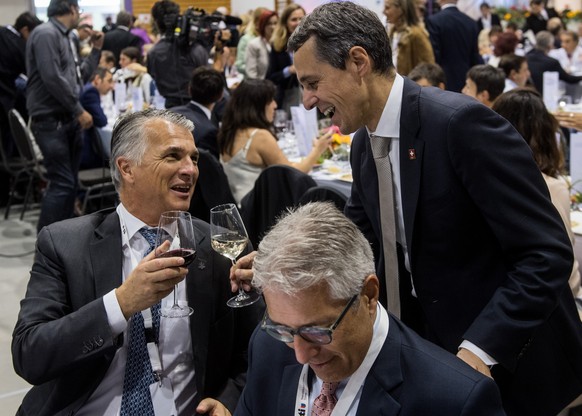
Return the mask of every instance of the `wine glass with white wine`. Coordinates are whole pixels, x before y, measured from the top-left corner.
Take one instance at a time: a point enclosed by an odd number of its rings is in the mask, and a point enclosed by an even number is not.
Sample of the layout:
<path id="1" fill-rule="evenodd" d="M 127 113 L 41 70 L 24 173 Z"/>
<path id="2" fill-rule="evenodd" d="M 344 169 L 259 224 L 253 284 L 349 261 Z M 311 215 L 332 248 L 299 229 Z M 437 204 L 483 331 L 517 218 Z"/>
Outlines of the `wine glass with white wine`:
<path id="1" fill-rule="evenodd" d="M 211 209 L 210 214 L 211 238 L 211 244 L 213 249 L 220 254 L 230 259 L 234 266 L 236 262 L 236 258 L 243 252 L 248 243 L 248 236 L 239 212 L 236 206 L 233 203 L 220 205 Z M 235 296 L 228 300 L 227 305 L 234 308 L 242 307 L 250 305 L 259 300 L 260 296 L 256 291 L 246 292 L 239 283 L 239 293 Z"/>
<path id="2" fill-rule="evenodd" d="M 196 245 L 194 232 L 191 215 L 187 212 L 183 211 L 170 211 L 162 213 L 159 221 L 156 242 L 156 247 L 160 246 L 166 241 L 170 241 L 170 246 L 168 250 L 157 255 L 157 257 L 183 257 L 185 262 L 182 267 L 186 267 L 193 262 L 196 256 Z M 187 317 L 193 313 L 193 309 L 186 305 L 181 307 L 178 303 L 178 285 L 175 285 L 173 293 L 173 306 L 161 309 L 161 315 L 168 318 L 176 318 Z"/>

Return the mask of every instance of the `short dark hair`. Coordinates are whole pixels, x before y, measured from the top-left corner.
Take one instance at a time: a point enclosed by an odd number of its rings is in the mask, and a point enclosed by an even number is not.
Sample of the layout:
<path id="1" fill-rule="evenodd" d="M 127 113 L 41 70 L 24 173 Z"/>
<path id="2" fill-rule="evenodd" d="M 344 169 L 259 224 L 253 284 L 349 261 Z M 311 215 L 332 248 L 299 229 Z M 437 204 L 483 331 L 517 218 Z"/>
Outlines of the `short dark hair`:
<path id="1" fill-rule="evenodd" d="M 180 12 L 180 6 L 173 1 L 169 0 L 160 0 L 155 3 L 152 7 L 151 12 L 154 22 L 159 32 L 163 34 L 167 32 L 168 28 L 168 21 L 174 20 L 173 16 L 178 17 Z M 170 16 L 173 19 L 169 19 Z"/>
<path id="2" fill-rule="evenodd" d="M 190 94 L 192 100 L 203 105 L 208 105 L 214 103 L 220 99 L 223 93 L 225 86 L 225 81 L 222 73 L 210 67 L 202 66 L 193 70 L 189 86 Z"/>
<path id="3" fill-rule="evenodd" d="M 102 50 L 101 53 L 101 58 L 103 58 L 104 59 L 106 63 L 112 63 L 115 67 L 116 61 L 115 56 L 113 52 L 108 50 Z"/>
<path id="4" fill-rule="evenodd" d="M 314 38 L 317 57 L 335 68 L 342 70 L 346 68 L 346 60 L 352 47 L 359 46 L 366 50 L 373 62 L 373 71 L 382 74 L 392 74 L 394 68 L 392 58 L 391 44 L 386 30 L 376 14 L 367 8 L 348 1 L 332 2 L 320 5 L 304 18 L 289 39 L 288 46 L 290 50 L 296 51 L 307 42 L 310 38 Z"/>
<path id="5" fill-rule="evenodd" d="M 477 88 L 477 94 L 486 90 L 489 94 L 489 101 L 494 101 L 498 96 L 502 94 L 505 86 L 505 75 L 501 70 L 490 65 L 484 64 L 476 65 L 469 69 L 467 73 L 467 77 L 474 82 Z"/>
<path id="6" fill-rule="evenodd" d="M 116 23 L 119 27 L 119 25 L 123 26 L 130 27 L 132 23 L 132 15 L 124 11 L 120 11 L 117 15 L 116 19 Z"/>
<path id="7" fill-rule="evenodd" d="M 77 0 L 51 0 L 49 5 L 47 9 L 47 16 L 49 17 L 66 15 L 71 13 L 71 6 L 79 7 Z"/>
<path id="8" fill-rule="evenodd" d="M 98 77 L 102 79 L 105 79 L 106 74 L 111 72 L 106 68 L 104 67 L 97 67 L 91 76 L 90 80 L 91 82 L 93 81 Z"/>
<path id="9" fill-rule="evenodd" d="M 135 61 L 141 64 L 142 62 L 142 56 L 140 51 L 139 48 L 133 46 L 129 46 L 121 50 L 120 55 L 122 54 Z"/>
<path id="10" fill-rule="evenodd" d="M 24 12 L 17 17 L 14 25 L 14 29 L 18 31 L 25 27 L 26 27 L 31 31 L 43 22 L 30 12 Z"/>
<path id="11" fill-rule="evenodd" d="M 423 78 L 427 80 L 432 86 L 438 87 L 440 83 L 446 86 L 446 76 L 441 66 L 435 63 L 428 63 L 424 62 L 426 63 L 421 63 L 414 67 L 408 75 L 409 79 L 415 82 Z"/>
<path id="12" fill-rule="evenodd" d="M 498 65 L 498 68 L 502 70 L 505 74 L 506 78 L 508 78 L 512 70 L 519 72 L 523 64 L 523 63 L 527 61 L 525 57 L 513 54 L 508 54 L 503 56 L 502 56 Z"/>

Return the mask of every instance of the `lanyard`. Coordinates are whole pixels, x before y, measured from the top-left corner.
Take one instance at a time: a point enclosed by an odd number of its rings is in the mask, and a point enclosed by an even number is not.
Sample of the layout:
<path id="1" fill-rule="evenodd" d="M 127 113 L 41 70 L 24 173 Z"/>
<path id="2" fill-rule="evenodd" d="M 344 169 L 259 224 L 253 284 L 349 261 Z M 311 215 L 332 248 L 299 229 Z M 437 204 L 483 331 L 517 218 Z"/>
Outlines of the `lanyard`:
<path id="1" fill-rule="evenodd" d="M 151 308 L 147 308 L 141 312 L 143 318 L 147 344 L 147 349 L 155 380 L 161 384 L 162 367 L 159 348 L 155 341 Z M 128 246 L 132 269 L 132 270 L 136 268 L 139 262 L 129 243 L 129 235 L 122 210 L 118 208 L 117 211 L 119 216 L 122 233 L 122 246 Z"/>
<path id="2" fill-rule="evenodd" d="M 374 333 L 370 347 L 362 363 L 350 378 L 346 386 L 334 408 L 331 416 L 346 415 L 352 406 L 359 391 L 364 382 L 384 343 L 388 333 L 388 315 L 384 308 L 379 305 L 377 312 L 379 315 L 379 324 L 377 333 Z M 299 416 L 305 416 L 308 408 L 309 396 L 308 377 L 309 365 L 305 364 L 302 369 L 301 374 L 299 378 L 294 415 Z"/>

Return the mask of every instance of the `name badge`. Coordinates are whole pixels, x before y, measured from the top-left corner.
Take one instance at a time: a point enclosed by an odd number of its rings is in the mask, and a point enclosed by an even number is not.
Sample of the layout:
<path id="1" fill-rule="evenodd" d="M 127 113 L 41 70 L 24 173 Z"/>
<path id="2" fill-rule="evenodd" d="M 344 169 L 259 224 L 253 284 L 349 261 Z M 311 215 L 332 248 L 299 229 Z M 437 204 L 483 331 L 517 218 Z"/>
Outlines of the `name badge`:
<path id="1" fill-rule="evenodd" d="M 153 383 L 149 386 L 155 415 L 158 416 L 177 416 L 177 411 L 174 400 L 173 388 L 170 379 L 167 377 L 163 377 L 159 382 L 157 381 Z"/>

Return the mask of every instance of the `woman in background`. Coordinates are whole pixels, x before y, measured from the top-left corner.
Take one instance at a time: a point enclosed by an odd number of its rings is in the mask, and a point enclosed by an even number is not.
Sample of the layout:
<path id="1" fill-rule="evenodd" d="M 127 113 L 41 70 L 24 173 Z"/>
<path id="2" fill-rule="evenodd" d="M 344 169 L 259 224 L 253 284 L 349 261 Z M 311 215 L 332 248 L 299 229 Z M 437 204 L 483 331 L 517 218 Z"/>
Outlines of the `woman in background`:
<path id="1" fill-rule="evenodd" d="M 393 61 L 398 73 L 404 76 L 420 63 L 434 63 L 435 61 L 433 50 L 426 30 L 419 25 L 419 21 L 416 4 L 415 0 L 386 0 L 385 5 L 384 14 L 391 25 L 389 33 L 392 46 Z"/>
<path id="2" fill-rule="evenodd" d="M 263 7 L 258 7 L 253 11 L 252 18 L 244 30 L 244 34 L 240 39 L 237 45 L 236 59 L 235 64 L 237 71 L 244 76 L 246 76 L 246 50 L 249 42 L 253 39 L 259 36 L 258 30 L 259 20 L 261 15 L 263 11 L 268 10 Z"/>
<path id="3" fill-rule="evenodd" d="M 279 108 L 284 109 L 289 115 L 291 106 L 297 106 L 301 104 L 302 100 L 302 96 L 293 62 L 293 54 L 287 50 L 287 43 L 289 38 L 305 15 L 305 11 L 301 6 L 292 3 L 287 6 L 282 13 L 279 21 L 271 40 L 273 46 L 269 58 L 269 69 L 267 74 L 267 78 L 274 82 L 277 87 L 277 92 L 276 101 Z"/>
<path id="4" fill-rule="evenodd" d="M 310 171 L 319 157 L 331 144 L 331 131 L 314 140 L 311 152 L 299 162 L 290 162 L 280 149 L 273 132 L 272 122 L 277 105 L 274 99 L 276 90 L 272 82 L 267 80 L 247 80 L 242 82 L 234 91 L 227 105 L 218 136 L 218 143 L 221 163 L 229 182 L 235 201 L 239 204 L 244 196 L 252 189 L 257 178 L 264 169 L 272 165 L 289 165 L 305 173 Z"/>
<path id="5" fill-rule="evenodd" d="M 535 160 L 549 189 L 551 199 L 563 220 L 571 241 L 574 245 L 574 236 L 571 228 L 570 213 L 570 194 L 567 182 L 563 176 L 564 161 L 563 152 L 556 137 L 560 127 L 557 121 L 547 110 L 541 97 L 538 92 L 525 88 L 518 88 L 500 95 L 491 108 L 510 122 L 527 142 L 531 149 Z M 582 300 L 582 292 L 578 262 L 575 258 L 569 281 L 570 287 L 579 305 Z M 579 313 L 582 320 L 582 312 L 579 306 Z"/>
<path id="6" fill-rule="evenodd" d="M 275 11 L 265 10 L 261 14 L 258 24 L 257 31 L 259 35 L 250 41 L 247 46 L 245 56 L 245 64 L 246 78 L 251 79 L 265 79 L 269 64 L 269 54 L 271 50 L 271 45 L 269 41 L 272 35 L 278 20 L 278 16 Z"/>
<path id="7" fill-rule="evenodd" d="M 133 91 L 137 89 L 141 91 L 143 102 L 148 105 L 151 103 L 152 89 L 153 78 L 147 72 L 147 68 L 142 65 L 140 50 L 136 47 L 128 47 L 123 49 L 120 53 L 119 63 L 121 68 L 113 75 L 116 82 L 123 82 L 127 85 L 126 101 L 131 103 Z"/>

